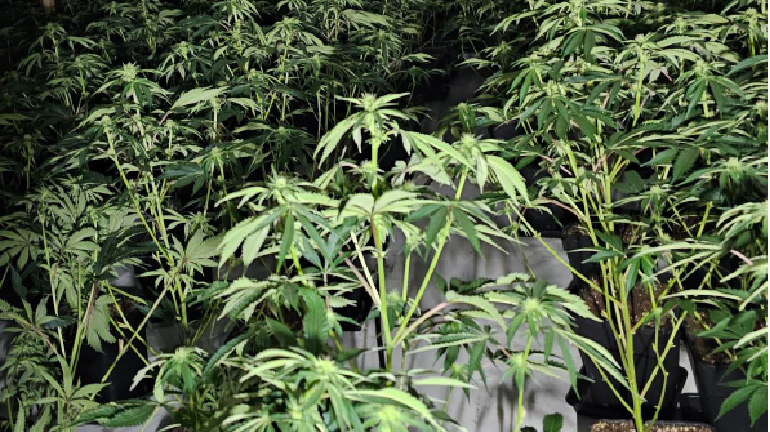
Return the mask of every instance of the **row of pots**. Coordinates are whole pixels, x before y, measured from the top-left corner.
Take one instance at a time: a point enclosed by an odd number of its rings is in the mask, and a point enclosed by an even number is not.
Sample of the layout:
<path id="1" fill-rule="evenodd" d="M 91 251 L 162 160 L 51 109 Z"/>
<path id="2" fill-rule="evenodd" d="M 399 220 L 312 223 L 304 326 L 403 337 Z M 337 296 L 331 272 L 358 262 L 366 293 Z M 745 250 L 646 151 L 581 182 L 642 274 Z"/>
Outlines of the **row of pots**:
<path id="1" fill-rule="evenodd" d="M 655 406 L 663 393 L 661 409 L 658 418 L 672 420 L 681 416 L 678 406 L 682 400 L 681 393 L 688 376 L 688 371 L 680 366 L 681 347 L 685 341 L 698 394 L 698 398 L 688 420 L 704 421 L 713 426 L 717 432 L 737 431 L 757 432 L 767 430 L 767 415 L 763 416 L 751 427 L 747 401 L 718 418 L 722 403 L 735 389 L 725 384 L 745 378 L 745 374 L 737 369 L 729 370 L 729 364 L 715 364 L 704 359 L 695 345 L 696 337 L 692 329 L 686 327 L 673 335 L 673 346 L 663 360 L 663 367 L 668 376 L 664 389 L 662 371 L 658 372 L 646 395 L 642 409 L 644 418 L 651 419 L 655 411 Z M 583 367 L 580 372 L 591 381 L 579 381 L 577 393 L 573 390 L 567 396 L 567 400 L 579 414 L 594 418 L 613 419 L 629 419 L 629 414 L 603 379 L 600 372 L 588 356 L 581 352 Z M 654 349 L 654 328 L 644 325 L 635 332 L 633 342 L 637 382 L 646 383 L 652 375 L 657 363 L 656 351 L 661 353 L 672 334 L 672 326 L 664 324 L 660 329 L 657 350 Z M 566 227 L 562 232 L 562 245 L 572 266 L 588 277 L 599 273 L 599 266 L 595 263 L 583 263 L 593 252 L 578 250 L 592 246 L 591 239 Z M 620 352 L 609 324 L 576 317 L 576 333 L 596 342 L 609 351 L 620 365 Z M 575 278 L 568 289 L 578 295 L 584 284 Z M 630 392 L 619 391 L 624 400 L 630 404 Z M 615 389 L 622 389 L 617 382 L 613 382 Z M 691 277 L 694 283 L 697 277 Z"/>

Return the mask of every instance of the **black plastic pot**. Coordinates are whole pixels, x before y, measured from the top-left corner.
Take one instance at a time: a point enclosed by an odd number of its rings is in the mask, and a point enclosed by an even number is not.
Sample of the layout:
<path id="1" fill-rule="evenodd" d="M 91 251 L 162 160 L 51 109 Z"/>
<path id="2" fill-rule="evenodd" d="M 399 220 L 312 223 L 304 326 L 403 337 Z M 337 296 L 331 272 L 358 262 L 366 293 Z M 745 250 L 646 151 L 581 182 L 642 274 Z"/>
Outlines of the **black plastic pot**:
<path id="1" fill-rule="evenodd" d="M 526 209 L 523 215 L 527 222 L 539 233 L 545 237 L 560 237 L 563 227 L 575 220 L 577 218 L 571 212 L 560 206 L 551 203 L 543 205 L 549 212 L 536 209 Z M 531 187 L 539 179 L 546 175 L 535 166 L 527 166 L 519 171 L 524 178 L 527 187 Z"/>
<path id="2" fill-rule="evenodd" d="M 693 271 L 694 265 L 690 264 L 682 269 L 685 276 L 682 281 L 683 289 L 690 290 L 695 290 L 700 288 L 710 269 L 710 265 L 704 265 Z M 744 263 L 737 257 L 731 254 L 722 256 L 717 267 L 719 271 L 724 277 L 736 271 Z M 708 284 L 705 284 L 703 288 L 715 288 L 717 287 L 741 290 L 741 282 L 739 277 L 733 278 L 726 282 L 721 282 L 717 271 L 712 271 L 711 275 L 711 279 Z"/>
<path id="3" fill-rule="evenodd" d="M 580 233 L 570 232 L 570 226 L 565 226 L 560 232 L 562 246 L 568 258 L 570 266 L 586 277 L 589 278 L 595 275 L 599 274 L 601 268 L 599 263 L 584 263 L 584 261 L 592 257 L 595 252 L 581 250 L 595 247 L 590 237 Z"/>
<path id="4" fill-rule="evenodd" d="M 603 379 L 599 370 L 587 355 L 581 351 L 583 366 L 581 373 L 594 382 L 583 382 L 579 388 L 579 395 L 568 396 L 567 400 L 579 411 L 590 412 L 605 418 L 630 418 L 630 414 L 623 406 L 610 387 Z M 646 401 L 642 406 L 642 413 L 645 418 L 651 418 L 662 393 L 663 397 L 659 419 L 671 419 L 676 409 L 677 401 L 688 375 L 686 370 L 679 366 L 680 351 L 679 347 L 680 339 L 678 334 L 674 335 L 673 346 L 663 360 L 664 369 L 669 375 L 664 389 L 663 384 L 663 371 L 659 371 L 645 396 Z M 635 333 L 633 343 L 637 382 L 643 385 L 649 380 L 658 362 L 654 349 L 654 329 L 643 327 Z M 608 323 L 594 321 L 577 316 L 575 333 L 592 340 L 604 347 L 621 365 L 620 352 Z M 658 352 L 663 351 L 672 331 L 670 327 L 664 327 L 659 331 Z M 631 403 L 630 392 L 613 379 L 609 378 L 615 388 L 627 403 Z"/>
<path id="5" fill-rule="evenodd" d="M 759 432 L 768 430 L 768 421 L 767 414 L 763 415 L 752 427 L 747 402 L 743 402 L 717 420 L 723 401 L 737 389 L 724 384 L 747 378 L 739 369 L 728 371 L 729 364 L 714 364 L 704 360 L 699 354 L 693 341 L 694 335 L 687 331 L 687 340 L 689 356 L 700 400 L 700 406 L 706 421 L 713 425 L 718 432 Z"/>
<path id="6" fill-rule="evenodd" d="M 361 329 L 362 324 L 368 316 L 373 305 L 373 301 L 370 296 L 363 287 L 345 293 L 343 297 L 349 300 L 355 301 L 355 304 L 338 309 L 336 313 L 354 322 L 343 321 L 340 325 L 343 331 L 357 331 Z"/>
<path id="7" fill-rule="evenodd" d="M 132 344 L 142 356 L 136 353 L 133 349 L 129 348 L 114 367 L 108 379 L 109 385 L 103 389 L 95 399 L 102 403 L 120 401 L 145 396 L 149 391 L 149 380 L 144 380 L 134 389 L 130 390 L 134 377 L 146 364 L 146 351 L 140 342 L 135 339 Z M 109 344 L 102 341 L 102 352 L 98 352 L 85 343 L 81 346 L 81 352 L 77 367 L 76 373 L 82 384 L 89 384 L 100 383 L 118 355 L 127 340 L 122 340 L 116 335 L 118 339 L 115 343 Z M 140 310 L 136 309 L 129 312 L 123 311 L 132 328 L 137 328 L 141 323 L 144 317 Z"/>
<path id="8" fill-rule="evenodd" d="M 702 410 L 700 403 L 700 396 L 696 393 L 681 393 L 679 400 L 679 416 L 681 420 L 701 422 L 708 422 Z"/>
<path id="9" fill-rule="evenodd" d="M 343 296 L 345 299 L 354 301 L 356 303 L 345 307 L 337 309 L 336 313 L 354 322 L 341 322 L 342 331 L 359 331 L 362 325 L 369 315 L 373 306 L 373 301 L 369 293 L 362 287 L 358 287 L 357 289 L 347 292 Z M 376 278 L 377 266 L 374 255 L 366 256 L 364 260 L 372 275 Z M 387 250 L 388 243 L 386 239 L 386 243 L 383 246 L 383 251 Z M 357 259 L 355 263 L 359 264 Z"/>

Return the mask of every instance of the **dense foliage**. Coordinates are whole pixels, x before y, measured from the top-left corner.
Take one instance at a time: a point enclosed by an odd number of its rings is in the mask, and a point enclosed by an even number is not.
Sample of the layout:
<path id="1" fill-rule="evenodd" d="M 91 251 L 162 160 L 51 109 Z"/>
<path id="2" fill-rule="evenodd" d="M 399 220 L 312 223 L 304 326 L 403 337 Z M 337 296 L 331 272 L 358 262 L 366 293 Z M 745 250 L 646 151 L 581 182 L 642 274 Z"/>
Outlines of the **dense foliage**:
<path id="1" fill-rule="evenodd" d="M 7 382 L 0 396 L 9 418 L 0 427 L 15 431 L 69 430 L 88 421 L 110 426 L 141 424 L 164 408 L 177 424 L 191 431 L 442 430 L 458 427 L 422 389 L 428 386 L 468 389 L 486 385 L 485 364 L 501 365 L 518 388 L 515 431 L 526 423 L 523 402 L 526 378 L 536 373 L 563 376 L 577 387 L 578 373 L 567 347 L 576 346 L 634 396 L 626 406 L 642 432 L 641 404 L 648 389 L 634 378 L 633 334 L 647 322 L 683 327 L 689 318 L 704 325 L 700 337 L 710 339 L 746 377 L 722 409 L 729 410 L 746 400 L 753 420 L 767 408 L 767 6 L 765 0 L 721 2 L 418 0 L 60 1 L 51 14 L 22 1 L 4 0 L 0 120 L 0 177 L 3 205 L 0 221 L 1 317 L 16 334 L 2 369 Z M 531 272 L 470 281 L 444 281 L 435 269 L 449 238 L 462 237 L 480 254 L 483 244 L 502 250 L 532 235 L 550 249 L 524 213 L 563 208 L 591 240 L 598 274 L 581 274 L 554 251 L 553 255 L 606 300 L 606 315 L 595 317 L 577 293 L 539 281 Z M 109 404 L 94 401 L 111 380 L 110 370 L 96 383 L 84 384 L 76 372 L 85 348 L 101 352 L 106 345 L 120 345 L 118 359 L 133 349 L 152 353 L 133 384 L 151 383 L 151 397 Z M 374 370 L 358 370 L 354 361 L 368 350 L 345 350 L 338 339 L 363 297 L 375 305 L 367 317 L 381 329 L 384 364 Z M 474 68 L 485 79 L 475 98 L 453 107 L 434 132 L 425 133 L 426 105 L 444 97 L 447 79 Z M 609 321 L 624 356 L 618 362 L 599 345 L 572 331 L 575 316 Z M 145 331 L 150 324 L 175 326 L 181 343 L 164 351 L 148 343 Z M 429 351 L 444 361 L 436 371 L 407 370 L 404 357 Z M 227 323 L 227 342 L 211 351 L 198 347 L 208 328 L 216 321 Z M 633 322 L 628 297 L 633 290 L 650 291 L 652 310 Z M 142 290 L 116 286 L 114 277 L 132 265 L 140 275 Z M 386 260 L 404 260 L 405 273 L 398 286 L 388 286 Z M 420 301 L 429 285 L 439 286 L 445 300 L 422 311 Z M 533 166 L 542 173 L 534 184 L 519 172 Z M 410 281 L 410 265 L 423 268 L 422 278 Z M 543 429 L 555 431 L 562 425 L 554 416 Z M 139 310 L 138 326 L 127 318 Z"/>

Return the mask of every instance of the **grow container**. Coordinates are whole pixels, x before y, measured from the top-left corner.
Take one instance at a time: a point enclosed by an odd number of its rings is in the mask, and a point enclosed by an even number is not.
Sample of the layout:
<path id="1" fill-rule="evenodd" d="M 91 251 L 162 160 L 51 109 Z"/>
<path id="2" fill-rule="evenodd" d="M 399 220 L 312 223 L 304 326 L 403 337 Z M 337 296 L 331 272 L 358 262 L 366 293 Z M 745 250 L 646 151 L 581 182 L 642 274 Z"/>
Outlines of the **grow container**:
<path id="1" fill-rule="evenodd" d="M 650 432 L 715 432 L 711 426 L 702 423 L 678 421 L 656 421 Z M 593 424 L 591 432 L 637 432 L 634 424 L 630 421 L 606 420 L 601 420 Z"/>
<path id="2" fill-rule="evenodd" d="M 523 216 L 530 225 L 539 233 L 545 237 L 561 237 L 563 228 L 576 219 L 575 215 L 568 210 L 556 204 L 549 203 L 542 205 L 549 211 L 543 211 L 536 209 L 526 209 Z M 521 169 L 520 173 L 524 179 L 527 187 L 532 187 L 537 181 L 545 176 L 544 172 L 540 171 L 536 165 L 530 165 Z"/>
<path id="3" fill-rule="evenodd" d="M 768 430 L 768 419 L 766 414 L 760 417 L 752 427 L 749 413 L 748 402 L 743 402 L 738 405 L 717 420 L 723 401 L 737 388 L 726 385 L 729 383 L 746 379 L 745 373 L 738 369 L 728 370 L 730 364 L 718 363 L 713 363 L 704 359 L 699 353 L 698 348 L 694 343 L 695 337 L 688 328 L 686 337 L 689 356 L 700 401 L 700 407 L 706 421 L 713 425 L 717 432 L 759 432 Z"/>
<path id="4" fill-rule="evenodd" d="M 630 418 L 630 414 L 621 403 L 609 385 L 604 381 L 601 373 L 588 355 L 581 351 L 582 368 L 581 373 L 593 382 L 580 382 L 577 395 L 572 390 L 566 400 L 582 415 L 601 418 Z M 682 390 L 688 374 L 686 370 L 679 366 L 680 356 L 680 337 L 678 331 L 673 337 L 673 345 L 663 360 L 663 366 L 668 375 L 664 389 L 663 371 L 659 371 L 653 380 L 645 396 L 646 401 L 642 404 L 642 414 L 647 419 L 651 419 L 662 393 L 663 397 L 659 419 L 672 419 L 676 409 L 678 397 Z M 644 386 L 649 380 L 658 363 L 654 348 L 655 340 L 655 329 L 645 324 L 634 333 L 633 346 L 637 382 Z M 621 354 L 609 324 L 605 321 L 595 321 L 578 316 L 574 318 L 576 324 L 575 333 L 596 342 L 603 347 L 621 364 Z M 662 325 L 659 331 L 657 350 L 662 353 L 674 329 L 669 325 Z M 615 380 L 608 376 L 613 386 L 627 403 L 631 404 L 631 394 Z M 573 283 L 571 289 L 574 294 L 579 284 Z"/>
<path id="5" fill-rule="evenodd" d="M 708 422 L 702 410 L 700 403 L 700 396 L 696 393 L 681 393 L 679 400 L 679 418 L 683 420 L 702 422 Z"/>
<path id="6" fill-rule="evenodd" d="M 130 390 L 135 375 L 146 366 L 147 356 L 145 348 L 137 338 L 131 343 L 135 349 L 128 347 L 112 369 L 107 381 L 109 385 L 101 390 L 95 399 L 101 403 L 126 400 L 143 396 L 149 392 L 149 381 L 145 381 L 132 390 Z M 88 384 L 101 383 L 103 377 L 110 369 L 132 334 L 129 330 L 123 329 L 126 339 L 121 338 L 119 334 L 114 334 L 117 340 L 113 343 L 101 342 L 101 353 L 85 342 L 81 345 L 80 358 L 77 365 L 76 374 L 84 385 Z M 128 265 L 116 268 L 116 276 L 108 280 L 110 285 L 123 290 L 132 295 L 140 295 L 141 291 L 139 287 L 133 265 Z M 121 306 L 121 310 L 132 329 L 139 327 L 146 314 L 132 302 L 126 301 Z M 119 316 L 115 316 L 116 321 L 122 322 Z"/>
<path id="7" fill-rule="evenodd" d="M 149 392 L 149 380 L 144 380 L 132 390 L 130 390 L 134 377 L 146 364 L 146 352 L 143 345 L 136 339 L 131 343 L 139 353 L 129 347 L 112 370 L 108 379 L 109 385 L 100 391 L 95 400 L 102 403 L 126 400 L 143 396 Z M 108 343 L 102 342 L 102 352 L 98 352 L 85 342 L 82 346 L 76 372 L 83 385 L 101 383 L 103 377 L 108 371 L 127 341 L 118 337 L 116 343 Z M 132 328 L 139 327 L 145 315 L 138 309 L 123 311 L 126 318 Z"/>
<path id="8" fill-rule="evenodd" d="M 337 309 L 337 313 L 343 317 L 354 322 L 342 321 L 340 325 L 343 331 L 357 331 L 361 329 L 362 324 L 369 315 L 374 301 L 362 286 L 356 289 L 345 293 L 343 297 L 356 303 Z"/>
<path id="9" fill-rule="evenodd" d="M 581 231 L 577 224 L 571 224 L 563 227 L 560 232 L 562 246 L 568 258 L 570 266 L 587 278 L 599 274 L 601 268 L 599 263 L 583 263 L 593 256 L 595 252 L 586 249 L 595 247 L 591 239 L 588 235 Z"/>

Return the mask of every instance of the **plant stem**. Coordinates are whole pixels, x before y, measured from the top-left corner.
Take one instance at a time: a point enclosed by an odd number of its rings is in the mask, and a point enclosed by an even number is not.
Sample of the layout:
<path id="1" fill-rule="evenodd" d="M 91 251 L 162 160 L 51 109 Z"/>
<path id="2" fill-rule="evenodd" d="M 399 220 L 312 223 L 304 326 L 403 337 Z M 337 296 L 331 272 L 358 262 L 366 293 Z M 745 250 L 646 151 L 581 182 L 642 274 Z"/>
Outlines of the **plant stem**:
<path id="1" fill-rule="evenodd" d="M 402 301 L 406 301 L 408 294 L 409 277 L 410 267 L 411 250 L 408 248 L 406 248 L 405 252 L 405 256 L 404 277 L 402 291 Z"/>
<path id="2" fill-rule="evenodd" d="M 380 298 L 381 302 L 380 311 L 382 326 L 382 332 L 384 333 L 386 342 L 386 368 L 390 372 L 392 364 L 392 337 L 389 324 L 387 304 L 388 304 L 387 295 L 387 289 L 385 279 L 385 272 L 382 246 L 375 220 L 370 221 L 377 254 L 378 274 L 378 281 Z"/>
<path id="3" fill-rule="evenodd" d="M 516 418 L 516 423 L 514 431 L 519 432 L 521 428 L 522 423 L 526 413 L 523 404 L 524 391 L 525 391 L 524 385 L 526 378 L 526 372 L 521 382 L 521 387 L 517 386 L 518 396 Z M 532 336 L 531 332 L 528 332 L 528 334 L 523 354 L 523 362 L 526 364 L 528 358 L 531 346 Z"/>
<path id="4" fill-rule="evenodd" d="M 425 290 L 430 282 L 434 271 L 441 255 L 442 250 L 449 236 L 453 217 L 453 213 L 449 212 L 446 223 L 442 232 L 434 255 L 427 272 L 407 314 L 402 321 L 401 325 L 396 335 L 396 339 L 406 339 L 405 331 L 409 320 L 416 310 L 423 295 Z M 467 175 L 467 168 L 463 171 L 454 200 L 458 201 L 461 195 Z"/>

